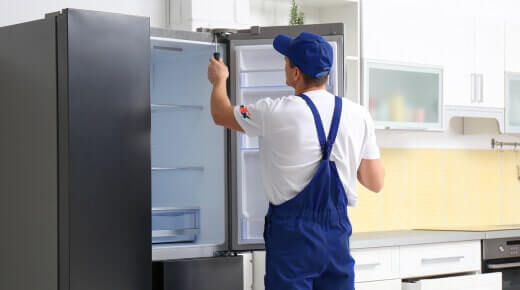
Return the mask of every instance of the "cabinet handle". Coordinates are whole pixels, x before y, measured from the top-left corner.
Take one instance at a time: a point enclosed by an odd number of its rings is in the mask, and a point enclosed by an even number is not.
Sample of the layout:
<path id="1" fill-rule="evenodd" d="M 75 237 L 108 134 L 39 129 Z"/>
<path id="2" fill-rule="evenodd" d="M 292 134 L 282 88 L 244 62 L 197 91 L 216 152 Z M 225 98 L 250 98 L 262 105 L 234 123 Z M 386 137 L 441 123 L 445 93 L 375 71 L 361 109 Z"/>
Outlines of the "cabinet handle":
<path id="1" fill-rule="evenodd" d="M 478 76 L 479 90 L 479 97 L 480 95 L 479 102 L 482 103 L 483 103 L 484 99 L 483 90 L 483 74 L 479 74 Z"/>
<path id="2" fill-rule="evenodd" d="M 520 262 L 515 262 L 517 263 L 513 263 L 495 264 L 488 264 L 488 268 L 491 269 L 504 269 L 511 268 L 520 267 Z"/>
<path id="3" fill-rule="evenodd" d="M 430 263 L 439 263 L 453 261 L 458 261 L 464 258 L 464 256 L 454 256 L 452 257 L 448 257 L 430 258 L 425 258 L 421 259 L 421 263 L 423 264 Z"/>
<path id="4" fill-rule="evenodd" d="M 367 267 L 373 268 L 378 266 L 382 264 L 380 263 L 368 263 L 364 264 L 356 264 L 356 267 L 363 268 L 369 268 Z"/>
<path id="5" fill-rule="evenodd" d="M 471 98 L 470 100 L 472 104 L 476 102 L 476 74 L 472 73 L 470 77 L 471 93 Z"/>

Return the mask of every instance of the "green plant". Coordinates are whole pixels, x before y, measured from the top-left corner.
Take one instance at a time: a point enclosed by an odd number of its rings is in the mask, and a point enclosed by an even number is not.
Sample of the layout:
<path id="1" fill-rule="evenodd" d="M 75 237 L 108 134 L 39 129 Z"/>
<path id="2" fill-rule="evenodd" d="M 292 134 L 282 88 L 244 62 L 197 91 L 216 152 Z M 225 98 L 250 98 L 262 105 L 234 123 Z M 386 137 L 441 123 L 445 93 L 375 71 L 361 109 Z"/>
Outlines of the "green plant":
<path id="1" fill-rule="evenodd" d="M 302 11 L 298 11 L 299 9 L 298 5 L 297 5 L 295 0 L 292 0 L 291 2 L 290 17 L 289 24 L 292 25 L 297 25 L 304 24 L 304 14 Z"/>

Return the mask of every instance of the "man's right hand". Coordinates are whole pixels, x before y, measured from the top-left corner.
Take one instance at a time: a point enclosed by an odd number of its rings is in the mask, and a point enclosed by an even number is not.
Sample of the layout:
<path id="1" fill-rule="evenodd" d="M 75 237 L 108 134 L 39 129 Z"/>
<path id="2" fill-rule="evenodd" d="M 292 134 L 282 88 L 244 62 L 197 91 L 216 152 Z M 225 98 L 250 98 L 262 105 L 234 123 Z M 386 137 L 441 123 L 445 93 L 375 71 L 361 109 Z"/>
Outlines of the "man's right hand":
<path id="1" fill-rule="evenodd" d="M 229 76 L 229 72 L 228 68 L 224 63 L 222 59 L 218 60 L 217 61 L 214 57 L 210 57 L 210 64 L 208 67 L 208 79 L 211 83 L 214 86 L 220 84 L 225 84 Z"/>

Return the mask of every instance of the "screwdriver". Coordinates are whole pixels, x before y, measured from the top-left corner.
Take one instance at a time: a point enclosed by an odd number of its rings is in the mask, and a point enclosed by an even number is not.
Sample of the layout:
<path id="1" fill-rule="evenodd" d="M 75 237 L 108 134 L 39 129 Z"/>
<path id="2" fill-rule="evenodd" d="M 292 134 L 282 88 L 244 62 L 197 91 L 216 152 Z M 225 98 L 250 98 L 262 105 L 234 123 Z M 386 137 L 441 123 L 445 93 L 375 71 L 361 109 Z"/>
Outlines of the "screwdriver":
<path id="1" fill-rule="evenodd" d="M 217 40 L 217 36 L 215 33 L 215 51 L 213 55 L 213 56 L 218 62 L 220 59 L 220 52 L 218 52 L 218 45 Z"/>

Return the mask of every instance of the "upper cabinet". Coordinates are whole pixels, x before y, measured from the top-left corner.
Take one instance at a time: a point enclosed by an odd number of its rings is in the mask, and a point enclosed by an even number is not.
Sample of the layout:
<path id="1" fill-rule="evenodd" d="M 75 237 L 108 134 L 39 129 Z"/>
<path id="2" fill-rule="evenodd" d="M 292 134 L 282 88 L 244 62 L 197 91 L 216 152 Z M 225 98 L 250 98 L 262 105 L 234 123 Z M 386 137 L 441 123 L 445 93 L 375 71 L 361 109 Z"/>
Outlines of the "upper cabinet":
<path id="1" fill-rule="evenodd" d="M 504 69 L 505 65 L 504 56 L 507 35 L 504 20 L 505 2 L 514 0 L 424 0 L 420 1 L 408 0 L 364 0 L 362 7 L 362 54 L 364 67 L 363 92 L 363 104 L 369 108 L 377 123 L 390 128 L 411 128 L 426 129 L 446 127 L 446 118 L 442 117 L 442 109 L 434 110 L 434 106 L 439 104 L 440 108 L 448 106 L 450 114 L 470 109 L 478 116 L 479 112 L 486 113 L 489 109 L 502 123 L 505 104 Z M 426 76 L 425 72 L 432 73 L 432 68 L 437 68 L 438 82 L 421 86 L 428 91 L 404 100 L 405 113 L 409 117 L 393 119 L 390 116 L 402 116 L 400 106 L 387 106 L 377 109 L 381 104 L 374 94 L 374 90 L 381 90 L 384 85 L 388 90 L 413 92 L 414 81 L 384 82 L 376 86 L 380 80 L 374 79 L 378 74 L 372 73 L 374 63 L 391 63 L 406 67 L 406 74 L 414 73 L 419 78 Z M 518 51 L 518 36 L 512 50 Z M 414 103 L 424 108 L 424 119 L 422 112 Z M 391 121 L 393 126 L 385 126 L 389 123 L 380 121 Z M 410 121 L 415 123 L 410 127 Z M 520 58 L 517 54 L 513 57 Z M 413 120 L 425 120 L 420 122 Z"/>
<path id="2" fill-rule="evenodd" d="M 506 107 L 506 133 L 520 133 L 520 20 L 517 13 L 520 11 L 520 1 L 514 0 L 507 0 L 505 5 L 505 59 L 505 85 Z"/>
<path id="3" fill-rule="evenodd" d="M 367 0 L 362 2 L 362 14 L 363 30 L 362 39 L 364 72 L 363 83 L 363 95 L 362 102 L 369 110 L 376 123 L 376 128 L 399 129 L 442 129 L 443 88 L 443 32 L 445 23 L 441 21 L 443 12 L 443 6 L 438 3 L 444 1 L 383 0 Z"/>

